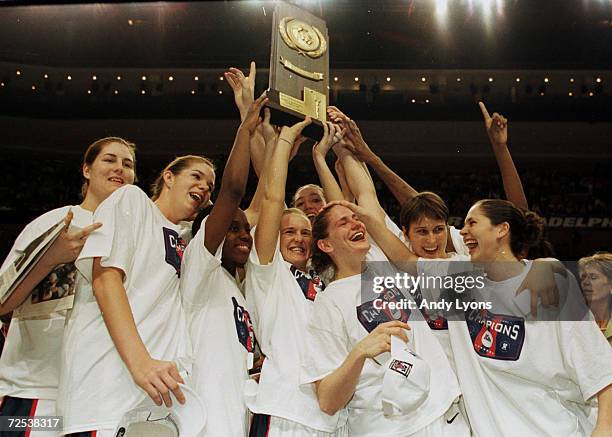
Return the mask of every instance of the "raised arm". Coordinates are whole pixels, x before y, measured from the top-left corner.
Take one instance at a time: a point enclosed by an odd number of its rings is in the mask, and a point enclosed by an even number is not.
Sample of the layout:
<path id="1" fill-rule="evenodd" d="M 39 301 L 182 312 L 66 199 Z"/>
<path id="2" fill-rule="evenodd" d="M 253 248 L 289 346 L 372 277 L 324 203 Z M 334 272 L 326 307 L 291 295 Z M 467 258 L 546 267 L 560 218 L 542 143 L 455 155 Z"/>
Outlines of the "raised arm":
<path id="1" fill-rule="evenodd" d="M 58 237 L 47 251 L 25 277 L 12 293 L 10 297 L 2 304 L 0 304 L 0 316 L 10 313 L 24 302 L 32 292 L 36 286 L 57 267 L 62 264 L 75 261 L 84 245 L 88 235 L 103 225 L 100 223 L 95 223 L 82 229 L 69 231 L 69 227 L 73 217 L 73 213 L 69 211 L 64 220 L 64 228 Z"/>
<path id="2" fill-rule="evenodd" d="M 256 76 L 256 67 L 255 62 L 251 61 L 249 75 L 246 77 L 242 71 L 233 67 L 228 70 L 224 75 L 234 94 L 234 99 L 240 114 L 241 121 L 243 121 L 251 104 L 254 100 L 254 91 Z M 265 141 L 261 133 L 257 131 L 252 135 L 250 143 L 250 151 L 251 159 L 256 175 L 260 178 L 264 163 L 263 156 L 264 158 Z"/>
<path id="3" fill-rule="evenodd" d="M 375 154 L 364 140 L 355 123 L 358 132 L 351 146 L 351 151 L 355 157 L 371 167 L 391 192 L 401 206 L 419 193 L 386 165 L 382 159 Z M 347 126 L 351 120 L 334 106 L 330 106 L 328 112 L 333 122 L 341 122 Z"/>
<path id="4" fill-rule="evenodd" d="M 279 131 L 276 127 L 270 124 L 270 109 L 264 108 L 264 120 L 258 127 L 258 132 L 265 144 L 263 162 L 263 166 L 259 175 L 256 190 L 247 209 L 245 211 L 247 219 L 251 227 L 254 227 L 258 224 L 261 206 L 264 200 L 265 188 L 265 176 L 267 169 L 267 165 L 270 161 L 278 139 Z M 251 154 L 253 154 L 253 150 L 251 147 Z"/>
<path id="5" fill-rule="evenodd" d="M 528 209 L 528 203 L 524 191 L 523 186 L 507 145 L 508 137 L 508 126 L 507 119 L 496 112 L 491 117 L 483 102 L 479 102 L 479 106 L 483 116 L 485 126 L 502 178 L 504 189 L 507 199 L 519 207 Z"/>
<path id="6" fill-rule="evenodd" d="M 388 229 L 383 219 L 370 208 L 344 201 L 337 202 L 351 209 L 366 226 L 366 230 L 376 243 L 383 251 L 388 259 L 399 268 L 412 274 L 416 274 L 416 262 L 418 258 L 395 234 Z"/>
<path id="7" fill-rule="evenodd" d="M 340 140 L 340 127 L 329 122 L 325 122 L 323 126 L 324 130 L 323 138 L 319 142 L 315 144 L 312 150 L 313 161 L 321 184 L 325 194 L 327 201 L 342 200 L 344 197 L 342 190 L 328 166 L 325 158 L 331 147 Z"/>
<path id="8" fill-rule="evenodd" d="M 339 159 L 336 159 L 335 164 L 335 169 L 338 176 L 338 181 L 340 185 L 343 194 L 344 200 L 355 203 L 355 197 L 350 188 L 347 182 L 343 167 Z"/>
<path id="9" fill-rule="evenodd" d="M 346 147 L 337 147 L 335 149 L 344 171 L 348 185 L 351 191 L 355 196 L 359 205 L 371 211 L 375 218 L 384 223 L 385 214 L 378 200 L 376 190 L 372 180 L 366 170 L 349 150 L 353 148 L 355 143 L 360 135 L 354 121 L 349 120 L 348 124 L 345 129 L 345 134 L 342 143 Z"/>
<path id="10" fill-rule="evenodd" d="M 244 194 L 248 177 L 250 161 L 249 144 L 250 140 L 255 133 L 259 118 L 259 112 L 267 100 L 265 93 L 252 103 L 243 121 L 238 129 L 233 146 L 227 161 L 224 171 L 219 194 L 207 221 L 207 230 L 204 243 L 206 248 L 210 253 L 214 254 L 225 236 Z"/>
<path id="11" fill-rule="evenodd" d="M 292 149 L 301 143 L 298 138 L 303 128 L 312 122 L 308 116 L 304 121 L 297 123 L 290 127 L 284 126 L 282 129 L 268 165 L 265 177 L 265 188 L 264 201 L 260 211 L 259 223 L 255 231 L 255 245 L 259 258 L 259 262 L 263 265 L 269 264 L 273 259 L 285 202 L 285 197 L 288 163 L 292 154 Z"/>

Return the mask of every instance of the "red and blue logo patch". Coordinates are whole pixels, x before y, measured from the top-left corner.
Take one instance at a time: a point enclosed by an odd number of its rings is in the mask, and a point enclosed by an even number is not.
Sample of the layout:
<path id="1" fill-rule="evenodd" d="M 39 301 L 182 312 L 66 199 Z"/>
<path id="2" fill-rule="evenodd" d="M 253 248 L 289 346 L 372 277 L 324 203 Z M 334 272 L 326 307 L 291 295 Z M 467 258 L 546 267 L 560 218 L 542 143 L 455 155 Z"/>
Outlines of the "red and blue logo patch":
<path id="1" fill-rule="evenodd" d="M 255 338 L 253 328 L 248 311 L 243 306 L 239 305 L 235 297 L 232 297 L 233 308 L 233 313 L 237 334 L 239 341 L 245 348 L 249 352 L 253 352 L 254 348 Z"/>
<path id="2" fill-rule="evenodd" d="M 175 268 L 178 278 L 180 275 L 181 263 L 186 246 L 185 241 L 181 238 L 177 232 L 171 229 L 163 227 L 163 231 L 165 248 L 165 261 Z"/>
<path id="3" fill-rule="evenodd" d="M 487 310 L 473 310 L 465 312 L 465 319 L 475 352 L 480 356 L 500 360 L 515 361 L 519 359 L 522 349 L 525 337 L 525 322 L 523 318 L 500 314 L 495 314 Z"/>
<path id="4" fill-rule="evenodd" d="M 379 324 L 391 321 L 398 320 L 403 322 L 407 322 L 411 313 L 409 309 L 399 308 L 400 304 L 405 301 L 404 295 L 398 290 L 394 288 L 392 289 L 386 289 L 382 291 L 377 299 L 363 303 L 356 308 L 358 319 L 362 325 L 368 332 L 372 332 Z M 395 309 L 389 309 L 390 305 Z M 378 301 L 375 306 L 375 301 Z"/>

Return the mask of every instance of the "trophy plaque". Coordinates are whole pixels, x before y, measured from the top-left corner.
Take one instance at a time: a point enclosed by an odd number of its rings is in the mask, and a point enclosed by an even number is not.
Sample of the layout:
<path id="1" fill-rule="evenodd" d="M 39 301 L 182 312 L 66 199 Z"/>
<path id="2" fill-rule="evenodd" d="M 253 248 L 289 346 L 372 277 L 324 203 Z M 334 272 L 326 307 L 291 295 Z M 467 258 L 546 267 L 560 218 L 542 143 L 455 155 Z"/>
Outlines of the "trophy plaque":
<path id="1" fill-rule="evenodd" d="M 289 4 L 278 2 L 273 15 L 272 41 L 268 97 L 269 101 L 267 105 L 271 111 L 271 123 L 278 125 L 292 125 L 310 115 L 313 122 L 303 130 L 303 135 L 316 140 L 322 139 L 323 131 L 322 123 L 326 121 L 326 112 L 329 93 L 329 49 L 327 28 L 323 20 L 304 10 Z"/>

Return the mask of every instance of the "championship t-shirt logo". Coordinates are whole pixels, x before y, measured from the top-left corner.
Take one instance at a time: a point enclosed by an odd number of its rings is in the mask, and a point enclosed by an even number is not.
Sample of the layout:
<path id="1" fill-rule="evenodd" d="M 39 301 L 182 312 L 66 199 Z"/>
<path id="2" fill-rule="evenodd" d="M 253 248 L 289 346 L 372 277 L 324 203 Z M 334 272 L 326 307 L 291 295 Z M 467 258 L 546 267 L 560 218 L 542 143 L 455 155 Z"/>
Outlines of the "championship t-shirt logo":
<path id="1" fill-rule="evenodd" d="M 364 328 L 369 332 L 375 329 L 379 324 L 391 321 L 398 320 L 403 322 L 407 322 L 410 316 L 410 309 L 399 308 L 399 304 L 406 300 L 404 296 L 398 289 L 384 289 L 377 298 L 371 301 L 366 302 L 356 307 L 357 315 L 358 319 Z"/>
<path id="2" fill-rule="evenodd" d="M 470 336 L 472 340 L 475 352 L 480 356 L 493 359 L 515 361 L 519 358 L 525 338 L 525 327 L 523 318 L 512 316 L 492 313 L 487 310 L 472 310 L 465 313 L 465 317 Z"/>
<path id="3" fill-rule="evenodd" d="M 183 239 L 179 237 L 178 233 L 171 229 L 163 227 L 163 231 L 165 247 L 165 261 L 175 268 L 178 277 L 180 277 L 180 273 L 181 263 L 186 245 Z"/>
<path id="4" fill-rule="evenodd" d="M 421 306 L 423 299 L 421 288 L 419 287 L 413 295 L 413 298 L 420 309 L 423 316 L 432 330 L 448 330 L 448 323 L 447 319 L 443 316 L 439 314 L 430 314 L 429 311 Z"/>
<path id="5" fill-rule="evenodd" d="M 308 300 L 314 301 L 317 293 L 323 291 L 325 287 L 323 282 L 318 275 L 314 270 L 310 270 L 308 274 L 303 272 L 295 267 L 291 265 L 290 270 L 294 276 L 304 295 Z"/>
<path id="6" fill-rule="evenodd" d="M 238 303 L 234 296 L 232 298 L 234 319 L 238 338 L 240 343 L 244 346 L 247 352 L 253 352 L 254 348 L 254 333 L 253 328 L 248 311 Z"/>

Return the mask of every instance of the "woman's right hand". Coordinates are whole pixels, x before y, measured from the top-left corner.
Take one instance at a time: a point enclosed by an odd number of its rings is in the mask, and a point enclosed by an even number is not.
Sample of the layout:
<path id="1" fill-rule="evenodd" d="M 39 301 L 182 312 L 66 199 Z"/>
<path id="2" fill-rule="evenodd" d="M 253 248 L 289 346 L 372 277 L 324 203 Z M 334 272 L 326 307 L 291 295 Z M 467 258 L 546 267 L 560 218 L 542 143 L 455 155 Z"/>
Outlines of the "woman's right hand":
<path id="1" fill-rule="evenodd" d="M 172 392 L 181 405 L 185 403 L 185 397 L 178 384 L 184 382 L 174 362 L 157 360 L 149 357 L 141 363 L 130 370 L 135 383 L 149 395 L 156 405 L 161 406 L 163 401 L 166 407 L 172 407 L 172 401 L 169 392 Z"/>
<path id="2" fill-rule="evenodd" d="M 378 216 L 375 213 L 375 212 L 362 206 L 360 206 L 354 203 L 343 200 L 330 202 L 325 206 L 326 208 L 330 207 L 334 205 L 340 205 L 349 208 L 357 217 L 361 221 L 365 224 L 367 228 L 380 225 Z"/>
<path id="3" fill-rule="evenodd" d="M 327 154 L 332 146 L 338 142 L 341 138 L 341 130 L 339 126 L 330 122 L 324 122 L 323 125 L 324 133 L 322 139 L 314 145 L 312 150 L 313 158 L 317 155 L 324 158 Z"/>
<path id="4" fill-rule="evenodd" d="M 411 330 L 410 326 L 406 323 L 396 320 L 394 321 L 386 322 L 378 325 L 377 327 L 358 343 L 355 346 L 361 356 L 368 358 L 373 358 L 380 354 L 391 350 L 391 335 L 395 335 L 402 339 L 406 343 L 408 342 L 408 338 L 404 330 Z"/>
<path id="5" fill-rule="evenodd" d="M 88 236 L 94 231 L 103 225 L 100 223 L 94 223 L 80 230 L 69 231 L 70 224 L 73 218 L 73 212 L 69 211 L 64 220 L 64 228 L 45 254 L 43 259 L 46 264 L 53 268 L 58 265 L 75 261 L 78 257 L 83 247 Z"/>
<path id="6" fill-rule="evenodd" d="M 283 126 L 280 133 L 278 142 L 285 142 L 292 146 L 293 146 L 296 140 L 306 126 L 310 125 L 312 121 L 310 117 L 306 117 L 303 121 L 296 123 L 291 126 Z"/>

